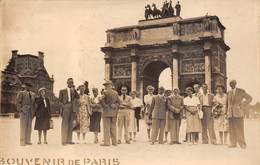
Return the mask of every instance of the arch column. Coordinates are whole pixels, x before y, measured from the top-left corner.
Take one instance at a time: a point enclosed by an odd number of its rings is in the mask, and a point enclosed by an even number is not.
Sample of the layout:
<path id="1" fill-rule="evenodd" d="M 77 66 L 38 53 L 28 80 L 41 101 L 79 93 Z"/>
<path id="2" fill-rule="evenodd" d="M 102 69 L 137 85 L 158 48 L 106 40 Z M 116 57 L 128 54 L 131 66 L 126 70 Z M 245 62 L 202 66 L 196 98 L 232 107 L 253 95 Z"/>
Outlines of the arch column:
<path id="1" fill-rule="evenodd" d="M 208 86 L 208 89 L 210 93 L 212 89 L 212 70 L 211 57 L 212 53 L 211 46 L 212 48 L 211 40 L 209 38 L 205 38 L 204 41 L 204 51 L 203 49 L 204 54 L 205 62 L 204 60 L 205 64 L 205 84 L 209 85 Z"/>
<path id="2" fill-rule="evenodd" d="M 111 54 L 113 50 L 113 48 L 111 47 L 103 47 L 102 46 L 101 51 L 105 53 L 105 58 L 104 56 L 105 63 L 105 67 L 104 76 L 105 80 L 111 80 L 112 75 L 111 74 L 112 69 L 111 67 L 112 61 Z"/>
<path id="3" fill-rule="evenodd" d="M 138 44 L 131 44 L 133 45 L 128 45 L 128 46 L 131 50 L 131 57 L 130 55 L 131 61 L 131 91 L 137 91 L 137 69 L 138 57 L 137 50 Z"/>
<path id="4" fill-rule="evenodd" d="M 179 54 L 180 56 L 179 50 L 179 46 L 181 43 L 181 41 L 179 40 L 171 40 L 167 42 L 169 43 L 173 46 L 171 47 L 172 59 L 172 69 L 171 67 L 172 73 L 172 90 L 176 88 L 179 88 Z"/>
<path id="5" fill-rule="evenodd" d="M 212 76 L 211 67 L 212 69 L 211 60 L 211 51 L 209 50 L 204 50 L 205 60 L 205 82 L 208 86 L 208 90 L 211 91 L 212 87 L 211 89 L 212 79 L 211 81 Z"/>
<path id="6" fill-rule="evenodd" d="M 105 80 L 110 80 L 111 78 L 111 59 L 109 58 L 105 58 Z"/>
<path id="7" fill-rule="evenodd" d="M 179 57 L 178 59 L 179 54 L 177 53 L 173 53 L 172 60 L 172 69 L 171 67 L 172 73 L 172 90 L 179 87 L 179 81 L 178 83 L 179 79 L 179 69 L 178 65 L 179 67 L 179 61 L 178 63 Z"/>

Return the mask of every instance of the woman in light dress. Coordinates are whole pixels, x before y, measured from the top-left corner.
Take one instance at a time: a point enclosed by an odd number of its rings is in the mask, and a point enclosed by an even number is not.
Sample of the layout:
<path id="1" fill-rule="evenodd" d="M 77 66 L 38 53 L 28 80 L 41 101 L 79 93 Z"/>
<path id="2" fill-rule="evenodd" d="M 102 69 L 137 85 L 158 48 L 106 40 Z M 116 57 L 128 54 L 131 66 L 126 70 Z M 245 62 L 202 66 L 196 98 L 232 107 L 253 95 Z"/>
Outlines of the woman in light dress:
<path id="1" fill-rule="evenodd" d="M 130 117 L 129 130 L 129 134 L 130 140 L 136 141 L 135 140 L 136 136 L 136 132 L 139 132 L 139 120 L 141 117 L 140 118 L 140 113 L 142 105 L 141 99 L 137 98 L 136 95 L 137 97 L 137 92 L 135 91 L 133 91 L 130 93 L 131 97 L 131 102 L 130 100 L 131 106 Z"/>
<path id="2" fill-rule="evenodd" d="M 228 126 L 228 122 L 226 118 L 226 107 L 227 97 L 223 90 L 225 90 L 223 85 L 218 85 L 216 89 L 216 94 L 214 97 L 213 115 L 214 119 L 214 125 L 215 131 L 219 133 L 220 144 L 222 145 L 225 144 L 225 145 L 227 144 Z"/>
<path id="3" fill-rule="evenodd" d="M 82 134 L 83 140 L 84 143 L 85 141 L 85 136 L 87 132 L 89 132 L 90 121 L 90 117 L 92 113 L 92 111 L 90 107 L 90 99 L 88 95 L 84 94 L 85 88 L 85 87 L 86 86 L 82 85 L 78 87 L 79 93 L 79 110 L 76 115 L 77 122 L 79 123 L 79 127 L 77 131 L 77 138 L 79 142 L 80 140 L 80 134 Z"/>
<path id="4" fill-rule="evenodd" d="M 152 100 L 154 96 L 153 94 L 154 92 L 154 87 L 150 85 L 149 86 L 148 85 L 146 89 L 148 93 L 148 94 L 144 96 L 144 104 L 145 120 L 147 128 L 147 130 L 148 140 L 151 141 L 151 137 L 152 121 L 152 116 L 149 116 L 150 113 L 148 111 L 150 107 Z"/>
<path id="5" fill-rule="evenodd" d="M 186 113 L 186 120 L 187 124 L 186 128 L 187 136 L 187 140 L 189 144 L 197 144 L 196 138 L 197 134 L 201 132 L 202 130 L 201 121 L 199 117 L 200 106 L 200 102 L 199 98 L 194 96 L 193 94 L 193 90 L 191 87 L 187 87 L 186 90 L 186 92 L 188 96 L 184 98 L 184 106 Z"/>

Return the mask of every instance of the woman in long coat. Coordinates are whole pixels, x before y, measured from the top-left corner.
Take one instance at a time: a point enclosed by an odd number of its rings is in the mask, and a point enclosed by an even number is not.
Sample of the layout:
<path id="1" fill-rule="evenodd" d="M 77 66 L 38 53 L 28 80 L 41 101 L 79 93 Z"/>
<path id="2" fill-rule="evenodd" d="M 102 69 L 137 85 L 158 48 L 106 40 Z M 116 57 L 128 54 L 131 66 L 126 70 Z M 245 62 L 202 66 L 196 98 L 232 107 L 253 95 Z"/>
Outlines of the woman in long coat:
<path id="1" fill-rule="evenodd" d="M 47 130 L 51 129 L 50 128 L 50 121 L 51 117 L 50 104 L 49 99 L 45 96 L 46 90 L 45 88 L 40 88 L 39 91 L 39 98 L 38 96 L 35 100 L 35 104 L 36 108 L 35 113 L 36 118 L 34 130 L 38 130 L 38 144 L 41 144 L 41 139 L 42 133 L 43 131 L 44 139 L 44 144 L 47 144 Z"/>

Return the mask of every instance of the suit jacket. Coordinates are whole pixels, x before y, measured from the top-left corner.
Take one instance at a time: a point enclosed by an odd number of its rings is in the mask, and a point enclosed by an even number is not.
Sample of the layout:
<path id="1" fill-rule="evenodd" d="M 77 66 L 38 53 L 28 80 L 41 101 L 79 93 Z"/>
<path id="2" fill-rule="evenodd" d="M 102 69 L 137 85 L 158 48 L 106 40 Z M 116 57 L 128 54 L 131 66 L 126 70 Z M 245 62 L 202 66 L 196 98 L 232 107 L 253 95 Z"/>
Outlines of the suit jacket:
<path id="1" fill-rule="evenodd" d="M 101 104 L 103 108 L 103 117 L 116 117 L 118 113 L 118 109 L 120 104 L 120 99 L 118 94 L 115 90 L 109 89 L 111 90 L 106 90 L 104 91 L 104 95 L 101 100 Z"/>
<path id="2" fill-rule="evenodd" d="M 213 106 L 214 102 L 213 99 L 214 101 L 214 95 L 210 93 L 206 94 L 208 95 L 208 98 L 209 106 Z M 202 107 L 203 105 L 203 95 L 205 94 L 202 93 L 198 95 L 201 105 Z"/>
<path id="3" fill-rule="evenodd" d="M 71 103 L 72 105 L 72 111 L 74 112 L 78 112 L 79 108 L 79 95 L 76 90 L 72 90 L 71 93 L 71 102 L 70 102 L 69 102 L 68 98 L 69 100 L 67 88 L 60 90 L 59 95 L 59 101 L 61 105 L 63 111 L 65 107 L 66 109 L 66 104 L 70 104 Z"/>
<path id="4" fill-rule="evenodd" d="M 167 107 L 169 111 L 168 112 L 168 118 L 171 119 L 179 119 L 181 118 L 182 110 L 184 104 L 183 103 L 183 97 L 178 95 L 178 96 L 171 95 L 168 99 L 167 102 Z"/>
<path id="5" fill-rule="evenodd" d="M 30 112 L 33 116 L 35 113 L 35 93 L 30 91 L 30 96 L 28 92 L 24 90 L 25 91 L 22 91 L 18 92 L 16 100 L 16 103 L 18 112 L 23 113 Z"/>
<path id="6" fill-rule="evenodd" d="M 229 91 L 227 94 L 227 115 L 229 118 L 236 117 L 242 117 L 244 116 L 244 112 L 243 112 L 246 105 L 247 105 L 252 101 L 252 97 L 248 94 L 245 91 L 245 90 L 238 88 L 236 88 L 235 95 L 233 95 L 232 91 Z"/>
<path id="7" fill-rule="evenodd" d="M 163 96 L 157 95 L 153 97 L 151 105 L 149 111 L 150 114 L 152 114 L 152 118 L 155 119 L 166 119 L 166 110 L 167 112 L 166 103 L 166 98 Z"/>

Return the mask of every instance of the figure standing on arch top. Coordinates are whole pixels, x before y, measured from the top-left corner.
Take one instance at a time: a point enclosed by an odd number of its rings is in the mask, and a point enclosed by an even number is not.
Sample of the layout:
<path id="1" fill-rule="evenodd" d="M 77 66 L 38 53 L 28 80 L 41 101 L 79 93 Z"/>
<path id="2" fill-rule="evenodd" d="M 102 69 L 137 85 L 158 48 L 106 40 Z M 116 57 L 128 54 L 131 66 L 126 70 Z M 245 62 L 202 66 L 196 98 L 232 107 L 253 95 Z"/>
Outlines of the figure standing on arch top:
<path id="1" fill-rule="evenodd" d="M 176 16 L 180 16 L 181 6 L 179 3 L 179 0 L 175 6 L 176 12 Z"/>

